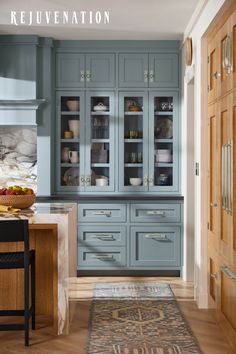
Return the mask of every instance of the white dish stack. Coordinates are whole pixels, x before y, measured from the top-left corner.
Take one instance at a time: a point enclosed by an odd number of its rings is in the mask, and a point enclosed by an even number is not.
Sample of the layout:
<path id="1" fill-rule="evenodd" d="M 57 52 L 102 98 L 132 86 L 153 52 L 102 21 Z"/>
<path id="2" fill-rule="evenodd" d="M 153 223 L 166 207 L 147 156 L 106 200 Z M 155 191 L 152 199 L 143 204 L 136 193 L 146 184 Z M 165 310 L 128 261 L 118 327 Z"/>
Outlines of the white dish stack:
<path id="1" fill-rule="evenodd" d="M 172 162 L 172 157 L 171 150 L 169 149 L 157 149 L 159 150 L 155 150 L 155 161 L 161 163 L 168 163 Z"/>

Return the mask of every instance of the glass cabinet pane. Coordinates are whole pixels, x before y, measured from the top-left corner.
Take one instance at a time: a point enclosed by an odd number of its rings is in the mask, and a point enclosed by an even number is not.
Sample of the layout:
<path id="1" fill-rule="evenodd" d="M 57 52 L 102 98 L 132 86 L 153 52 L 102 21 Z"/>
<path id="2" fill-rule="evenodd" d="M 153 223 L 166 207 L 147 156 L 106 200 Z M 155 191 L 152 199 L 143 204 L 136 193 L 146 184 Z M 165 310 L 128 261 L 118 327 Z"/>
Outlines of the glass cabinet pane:
<path id="1" fill-rule="evenodd" d="M 174 172 L 177 167 L 176 160 L 177 153 L 176 148 L 176 138 L 177 131 L 175 125 L 176 116 L 174 112 L 176 111 L 174 96 L 171 94 L 161 96 L 153 94 L 151 105 L 150 113 L 152 116 L 151 121 L 153 121 L 153 125 L 150 129 L 152 136 L 150 136 L 150 141 L 153 142 L 153 149 L 150 147 L 150 187 L 151 191 L 153 189 L 166 191 L 174 189 L 176 184 Z"/>
<path id="2" fill-rule="evenodd" d="M 80 134 L 81 130 L 80 121 L 80 107 L 81 101 L 80 96 L 75 96 L 64 95 L 60 96 L 59 111 L 60 109 L 59 116 L 60 152 L 59 151 L 60 167 L 60 186 L 73 186 L 80 187 Z"/>
<path id="3" fill-rule="evenodd" d="M 86 186 L 87 190 L 94 188 L 96 190 L 112 190 L 114 183 L 113 179 L 114 147 L 114 124 L 113 120 L 114 116 L 114 110 L 113 95 L 91 94 L 89 98 L 90 129 L 88 129 L 88 134 L 87 138 L 90 143 L 88 146 L 89 150 L 89 154 L 87 162 L 89 161 L 89 166 L 87 167 L 87 171 Z"/>
<path id="4" fill-rule="evenodd" d="M 144 141 L 148 140 L 146 133 L 148 126 L 146 106 L 145 96 L 141 95 L 129 95 L 123 94 L 120 111 L 122 125 L 120 128 L 120 148 L 122 168 L 122 182 L 121 189 L 128 190 L 142 190 L 147 187 L 147 176 L 145 179 L 145 171 L 147 174 L 147 168 L 145 154 Z"/>

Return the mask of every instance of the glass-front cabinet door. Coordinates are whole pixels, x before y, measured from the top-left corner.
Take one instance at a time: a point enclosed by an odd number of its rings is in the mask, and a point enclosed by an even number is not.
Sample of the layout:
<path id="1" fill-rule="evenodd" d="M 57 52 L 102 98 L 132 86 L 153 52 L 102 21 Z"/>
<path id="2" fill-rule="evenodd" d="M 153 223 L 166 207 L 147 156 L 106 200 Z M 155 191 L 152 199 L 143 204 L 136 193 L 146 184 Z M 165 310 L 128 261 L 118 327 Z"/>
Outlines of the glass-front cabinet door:
<path id="1" fill-rule="evenodd" d="M 86 127 L 85 165 L 85 191 L 93 191 L 97 192 L 110 191 L 114 191 L 114 142 L 115 144 L 114 125 L 114 93 L 108 92 L 91 92 L 87 94 L 86 107 L 86 120 L 87 118 Z"/>
<path id="2" fill-rule="evenodd" d="M 120 93 L 119 102 L 119 182 L 119 191 L 148 191 L 148 97 L 147 93 L 141 92 L 123 93 Z"/>
<path id="3" fill-rule="evenodd" d="M 177 93 L 169 92 L 160 93 L 154 92 L 149 93 L 149 190 L 159 192 L 170 192 L 178 190 L 178 157 L 179 153 L 178 138 L 179 133 L 178 130 L 178 120 Z"/>
<path id="4" fill-rule="evenodd" d="M 83 121 L 84 113 L 84 96 L 83 92 L 65 91 L 62 93 L 58 93 L 57 100 L 57 105 L 58 109 L 57 116 L 57 135 L 59 138 L 59 142 L 57 152 L 57 169 L 57 189 L 67 191 L 84 190 L 83 170 L 84 160 L 84 119 Z"/>

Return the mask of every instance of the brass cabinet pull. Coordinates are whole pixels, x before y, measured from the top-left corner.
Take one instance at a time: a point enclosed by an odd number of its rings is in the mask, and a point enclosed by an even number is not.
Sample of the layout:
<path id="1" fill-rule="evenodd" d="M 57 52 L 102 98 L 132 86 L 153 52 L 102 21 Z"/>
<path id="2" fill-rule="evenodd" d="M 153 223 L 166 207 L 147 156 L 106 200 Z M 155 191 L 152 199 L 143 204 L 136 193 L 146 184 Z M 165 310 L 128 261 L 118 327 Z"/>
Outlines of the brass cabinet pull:
<path id="1" fill-rule="evenodd" d="M 97 259 L 103 261 L 113 261 L 115 260 L 113 256 L 114 255 L 102 254 L 99 254 L 95 255 L 91 258 Z"/>
<path id="2" fill-rule="evenodd" d="M 86 82 L 90 82 L 91 76 L 90 70 L 86 70 L 86 76 L 85 74 L 86 80 Z"/>
<path id="3" fill-rule="evenodd" d="M 227 266 L 223 265 L 222 267 L 221 265 L 221 270 L 226 276 L 232 280 L 236 281 L 236 274 L 230 270 Z"/>
<path id="4" fill-rule="evenodd" d="M 143 185 L 146 186 L 148 186 L 148 177 L 146 174 L 144 177 L 144 181 Z"/>
<path id="5" fill-rule="evenodd" d="M 92 238 L 101 239 L 103 241 L 109 241 L 111 240 L 112 241 L 116 239 L 114 238 L 113 234 L 104 234 L 101 233 L 97 234 L 91 235 Z"/>
<path id="6" fill-rule="evenodd" d="M 168 239 L 167 236 L 168 235 L 156 233 L 152 233 L 150 234 L 145 234 L 145 237 L 146 239 L 150 239 L 161 240 L 159 241 L 163 240 L 167 240 Z"/>
<path id="7" fill-rule="evenodd" d="M 157 210 L 150 210 L 146 212 L 147 215 L 160 216 L 166 217 L 164 216 L 166 216 L 166 212 L 165 211 Z"/>
<path id="8" fill-rule="evenodd" d="M 90 176 L 86 176 L 85 183 L 86 181 L 86 186 L 91 186 L 91 177 Z"/>
<path id="9" fill-rule="evenodd" d="M 92 214 L 95 215 L 99 215 L 109 217 L 112 215 L 112 212 L 108 210 L 99 210 L 97 211 L 96 211 Z"/>
<path id="10" fill-rule="evenodd" d="M 85 75 L 84 70 L 81 70 L 80 73 L 80 81 L 83 82 L 85 81 Z"/>
<path id="11" fill-rule="evenodd" d="M 83 186 L 84 186 L 85 182 L 85 180 L 84 176 L 80 176 L 80 185 Z"/>
<path id="12" fill-rule="evenodd" d="M 153 70 L 150 70 L 149 75 L 149 80 L 150 82 L 154 82 L 154 74 Z"/>
<path id="13" fill-rule="evenodd" d="M 149 78 L 148 71 L 147 70 L 144 70 L 144 82 L 148 82 L 148 76 Z"/>
<path id="14" fill-rule="evenodd" d="M 154 184 L 154 179 L 152 174 L 149 178 L 148 183 L 149 181 L 149 186 L 153 186 Z"/>
<path id="15" fill-rule="evenodd" d="M 211 273 L 210 276 L 212 278 L 217 279 L 218 277 L 218 275 L 216 271 L 215 273 Z"/>

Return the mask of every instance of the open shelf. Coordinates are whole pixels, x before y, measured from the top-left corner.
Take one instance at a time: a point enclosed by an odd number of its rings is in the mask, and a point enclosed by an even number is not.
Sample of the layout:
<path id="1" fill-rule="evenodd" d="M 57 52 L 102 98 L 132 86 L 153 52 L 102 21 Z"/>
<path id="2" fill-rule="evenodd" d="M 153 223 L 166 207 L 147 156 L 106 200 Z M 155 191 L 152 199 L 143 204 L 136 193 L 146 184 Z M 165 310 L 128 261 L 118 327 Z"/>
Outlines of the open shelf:
<path id="1" fill-rule="evenodd" d="M 142 143 L 143 141 L 143 139 L 124 139 L 124 142 L 127 143 Z"/>
<path id="2" fill-rule="evenodd" d="M 133 167 L 131 168 L 138 167 L 143 167 L 143 163 L 125 163 L 125 167 L 131 167 L 129 168 Z"/>
<path id="3" fill-rule="evenodd" d="M 61 163 L 61 167 L 78 167 L 81 165 L 78 163 Z"/>
<path id="4" fill-rule="evenodd" d="M 61 111 L 61 115 L 73 115 L 71 116 L 76 115 L 80 115 L 80 111 Z"/>
<path id="5" fill-rule="evenodd" d="M 124 114 L 127 115 L 143 115 L 143 111 L 132 112 L 130 111 L 125 111 Z"/>
<path id="6" fill-rule="evenodd" d="M 80 139 L 78 138 L 66 139 L 62 138 L 61 141 L 61 142 L 68 143 L 79 143 L 80 141 Z"/>
<path id="7" fill-rule="evenodd" d="M 91 111 L 91 115 L 110 115 L 110 112 L 108 111 L 98 111 L 94 112 L 96 111 Z"/>

